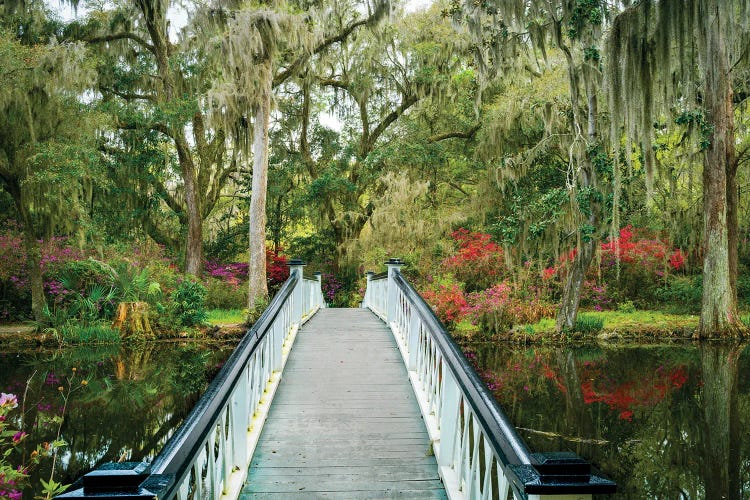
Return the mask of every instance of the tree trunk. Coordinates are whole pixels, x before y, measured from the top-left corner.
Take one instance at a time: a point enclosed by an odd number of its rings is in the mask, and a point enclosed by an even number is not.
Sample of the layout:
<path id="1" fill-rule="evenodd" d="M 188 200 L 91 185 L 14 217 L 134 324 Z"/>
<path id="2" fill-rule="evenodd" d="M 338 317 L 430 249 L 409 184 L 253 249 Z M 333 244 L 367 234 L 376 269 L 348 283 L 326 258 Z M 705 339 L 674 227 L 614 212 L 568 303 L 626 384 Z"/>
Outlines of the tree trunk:
<path id="1" fill-rule="evenodd" d="M 556 330 L 560 332 L 574 329 L 580 301 L 581 292 L 587 271 L 593 258 L 595 242 L 590 239 L 587 241 L 583 241 L 578 245 L 576 254 L 568 274 L 563 292 L 560 309 L 557 316 L 556 323 Z"/>
<path id="2" fill-rule="evenodd" d="M 249 285 L 248 307 L 251 311 L 258 301 L 267 298 L 268 294 L 266 270 L 266 206 L 268 163 L 268 139 L 271 97 L 272 74 L 269 67 L 267 72 L 263 72 L 266 76 L 266 80 L 262 82 L 259 102 L 255 117 L 253 133 L 253 147 L 254 157 L 252 177 L 252 187 L 249 217 Z M 270 60 L 263 63 L 270 66 Z"/>
<path id="3" fill-rule="evenodd" d="M 41 250 L 34 230 L 32 217 L 26 204 L 20 184 L 17 179 L 9 179 L 5 179 L 8 190 L 14 201 L 17 210 L 20 216 L 23 227 L 24 242 L 26 253 L 26 266 L 29 277 L 31 293 L 31 307 L 33 316 L 35 321 L 40 322 L 43 320 L 43 312 L 46 305 L 41 264 Z"/>
<path id="4" fill-rule="evenodd" d="M 735 297 L 732 290 L 729 243 L 728 190 L 734 188 L 734 180 L 728 182 L 728 177 L 734 177 L 733 170 L 736 163 L 734 145 L 734 129 L 731 85 L 728 60 L 716 6 L 709 10 L 705 23 L 707 51 L 705 60 L 710 62 L 705 64 L 704 101 L 707 112 L 707 120 L 713 127 L 713 134 L 705 155 L 703 174 L 704 218 L 704 233 L 703 292 L 700 325 L 695 335 L 699 338 L 739 336 L 741 330 Z"/>
<path id="5" fill-rule="evenodd" d="M 112 327 L 120 331 L 120 335 L 123 340 L 129 340 L 140 341 L 153 338 L 154 334 L 151 328 L 149 320 L 149 307 L 147 303 L 141 302 L 123 302 L 119 304 Z"/>
<path id="6" fill-rule="evenodd" d="M 198 192 L 196 169 L 186 140 L 181 131 L 176 131 L 174 139 L 176 145 L 181 173 L 184 182 L 185 196 L 185 207 L 187 215 L 187 232 L 185 254 L 185 273 L 198 277 L 202 274 L 203 255 L 201 198 Z"/>

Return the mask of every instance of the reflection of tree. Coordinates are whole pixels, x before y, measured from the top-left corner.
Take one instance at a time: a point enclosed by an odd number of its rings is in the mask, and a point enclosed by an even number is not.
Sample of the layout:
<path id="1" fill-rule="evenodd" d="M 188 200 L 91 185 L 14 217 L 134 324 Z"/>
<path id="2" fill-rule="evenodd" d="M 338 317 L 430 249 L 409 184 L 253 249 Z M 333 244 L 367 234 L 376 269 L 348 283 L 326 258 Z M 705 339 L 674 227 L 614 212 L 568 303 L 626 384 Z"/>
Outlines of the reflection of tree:
<path id="1" fill-rule="evenodd" d="M 70 482 L 100 463 L 119 459 L 123 455 L 130 460 L 139 460 L 157 452 L 194 405 L 219 363 L 226 358 L 228 351 L 206 349 L 205 345 L 196 346 L 152 343 L 141 346 L 111 347 L 104 349 L 78 348 L 48 353 L 21 354 L 11 363 L 0 362 L 0 388 L 6 393 L 9 386 L 20 393 L 27 378 L 36 369 L 38 374 L 28 396 L 29 410 L 26 420 L 30 430 L 35 421 L 43 422 L 59 412 L 60 400 L 58 386 L 67 385 L 67 379 L 76 367 L 75 385 L 86 379 L 87 385 L 73 392 L 62 429 L 62 436 L 68 443 L 62 458 L 62 466 L 55 479 Z M 41 426 L 31 436 L 37 441 L 50 441 L 54 435 L 54 426 Z M 36 471 L 32 482 L 38 483 L 37 477 L 48 477 L 50 471 L 43 468 Z"/>
<path id="2" fill-rule="evenodd" d="M 151 343 L 147 343 L 136 346 L 131 346 L 128 348 L 123 348 L 113 360 L 115 378 L 120 381 L 127 380 L 132 380 L 134 381 L 143 380 L 145 375 L 149 372 L 151 355 L 155 344 Z"/>
<path id="3" fill-rule="evenodd" d="M 591 408 L 584 404 L 584 400 L 581 381 L 579 377 L 579 372 L 573 350 L 559 348 L 554 350 L 554 358 L 558 369 L 559 379 L 563 386 L 562 392 L 565 402 L 565 416 L 564 421 L 567 428 L 566 432 L 571 435 L 580 437 L 589 440 L 595 436 L 593 420 L 591 414 Z M 588 443 L 578 442 L 575 452 L 580 455 L 591 456 L 593 452 L 593 444 L 589 441 Z"/>
<path id="4" fill-rule="evenodd" d="M 719 499 L 739 499 L 741 495 L 741 486 L 740 475 L 741 461 L 740 457 L 741 439 L 738 398 L 738 376 L 739 358 L 742 348 L 737 345 L 729 345 L 715 346 L 711 345 L 701 348 L 701 365 L 703 372 L 703 382 L 701 403 L 703 418 L 703 431 L 698 452 L 704 481 L 706 498 Z"/>
<path id="5" fill-rule="evenodd" d="M 573 450 L 589 460 L 618 482 L 619 493 L 614 498 L 741 498 L 750 481 L 750 440 L 741 440 L 742 424 L 750 424 L 750 348 L 744 356 L 740 347 L 711 344 L 700 348 L 676 346 L 647 346 L 602 348 L 516 349 L 473 346 L 479 370 L 514 423 L 530 430 L 521 432 L 533 451 Z"/>

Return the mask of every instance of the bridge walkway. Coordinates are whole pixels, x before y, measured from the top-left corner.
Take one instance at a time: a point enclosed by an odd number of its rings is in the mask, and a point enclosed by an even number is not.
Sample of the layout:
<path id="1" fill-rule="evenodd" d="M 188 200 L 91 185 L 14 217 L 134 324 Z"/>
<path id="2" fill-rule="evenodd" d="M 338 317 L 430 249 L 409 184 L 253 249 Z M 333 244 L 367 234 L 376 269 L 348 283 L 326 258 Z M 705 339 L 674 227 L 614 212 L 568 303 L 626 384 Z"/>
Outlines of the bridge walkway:
<path id="1" fill-rule="evenodd" d="M 447 498 L 424 424 L 401 356 L 390 329 L 367 309 L 322 309 L 300 329 L 283 374 L 283 378 L 274 399 L 251 463 L 248 480 L 239 497 L 246 500 L 260 498 Z"/>

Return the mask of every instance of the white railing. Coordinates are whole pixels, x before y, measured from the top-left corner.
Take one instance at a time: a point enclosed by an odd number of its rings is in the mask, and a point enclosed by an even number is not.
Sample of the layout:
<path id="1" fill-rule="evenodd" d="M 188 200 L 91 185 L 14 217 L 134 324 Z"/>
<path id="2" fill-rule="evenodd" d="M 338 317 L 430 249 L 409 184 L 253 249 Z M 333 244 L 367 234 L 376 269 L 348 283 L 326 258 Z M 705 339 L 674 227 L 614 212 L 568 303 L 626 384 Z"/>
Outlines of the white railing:
<path id="1" fill-rule="evenodd" d="M 450 499 L 507 499 L 510 493 L 518 499 L 589 499 L 593 493 L 614 493 L 616 485 L 592 472 L 587 462 L 571 453 L 532 454 L 468 362 L 424 300 L 400 273 L 401 262 L 393 258 L 387 262 L 388 274 L 380 279 L 369 278 L 363 307 L 368 307 L 389 325 L 403 358 L 430 437 L 446 491 Z"/>
<path id="2" fill-rule="evenodd" d="M 319 279 L 303 279 L 301 261 L 290 261 L 290 277 L 258 320 L 244 337 L 189 415 L 150 465 L 137 463 L 107 464 L 83 477 L 81 487 L 56 498 L 123 498 L 124 492 L 137 492 L 144 497 L 184 500 L 213 500 L 237 498 L 247 476 L 248 468 L 285 364 L 299 327 L 320 308 L 325 307 Z"/>
<path id="3" fill-rule="evenodd" d="M 380 275 L 376 275 L 371 272 L 367 272 L 367 284 L 364 298 L 362 303 L 362 307 L 368 308 L 385 321 L 386 317 L 387 291 L 388 281 L 386 272 Z"/>
<path id="4" fill-rule="evenodd" d="M 303 277 L 302 284 L 302 297 L 303 301 L 302 306 L 303 316 L 302 314 L 303 321 L 305 321 L 320 308 L 324 308 L 326 306 L 322 290 L 322 281 L 320 273 L 314 273 L 314 278 Z"/>

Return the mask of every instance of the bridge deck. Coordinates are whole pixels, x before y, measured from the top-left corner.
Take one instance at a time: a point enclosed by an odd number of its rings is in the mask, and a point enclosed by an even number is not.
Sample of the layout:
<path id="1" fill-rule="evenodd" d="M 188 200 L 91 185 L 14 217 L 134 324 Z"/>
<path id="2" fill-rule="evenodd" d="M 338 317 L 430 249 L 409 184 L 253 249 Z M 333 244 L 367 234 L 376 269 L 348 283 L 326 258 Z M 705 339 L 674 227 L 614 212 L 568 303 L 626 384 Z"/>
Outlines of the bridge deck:
<path id="1" fill-rule="evenodd" d="M 253 458 L 247 482 L 240 497 L 244 499 L 257 498 L 446 498 L 424 424 L 403 363 L 392 335 L 385 325 L 367 309 L 322 309 L 300 331 L 292 350 Z"/>

